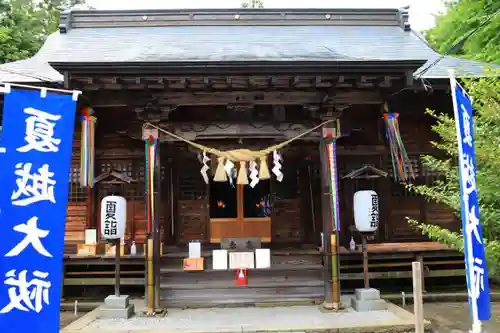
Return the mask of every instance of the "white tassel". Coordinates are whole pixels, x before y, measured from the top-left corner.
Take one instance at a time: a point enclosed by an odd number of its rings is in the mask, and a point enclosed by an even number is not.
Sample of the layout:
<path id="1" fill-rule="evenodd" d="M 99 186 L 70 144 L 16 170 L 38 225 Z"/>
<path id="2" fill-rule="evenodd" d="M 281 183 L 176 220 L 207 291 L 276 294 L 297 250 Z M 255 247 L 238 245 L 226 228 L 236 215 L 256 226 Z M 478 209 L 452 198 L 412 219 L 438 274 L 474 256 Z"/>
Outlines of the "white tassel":
<path id="1" fill-rule="evenodd" d="M 206 184 L 209 184 L 209 180 L 208 173 L 207 173 L 210 168 L 208 165 L 208 163 L 210 160 L 210 158 L 208 157 L 206 152 L 203 152 L 202 161 L 203 166 L 200 171 L 201 174 Z"/>
<path id="2" fill-rule="evenodd" d="M 281 161 L 281 157 L 278 153 L 277 151 L 273 151 L 273 163 L 274 165 L 272 171 L 276 177 L 276 178 L 280 183 L 283 179 L 283 173 L 281 172 L 281 168 L 282 166 L 280 162 Z"/>
<path id="3" fill-rule="evenodd" d="M 249 165 L 250 175 L 249 173 L 249 178 L 251 181 L 249 185 L 253 188 L 259 183 L 259 173 L 257 169 L 257 163 L 254 161 L 250 161 Z"/>
<path id="4" fill-rule="evenodd" d="M 228 159 L 225 164 L 224 167 L 225 170 L 228 177 L 229 181 L 232 186 L 233 183 L 233 170 L 235 165 L 234 164 L 231 160 Z"/>

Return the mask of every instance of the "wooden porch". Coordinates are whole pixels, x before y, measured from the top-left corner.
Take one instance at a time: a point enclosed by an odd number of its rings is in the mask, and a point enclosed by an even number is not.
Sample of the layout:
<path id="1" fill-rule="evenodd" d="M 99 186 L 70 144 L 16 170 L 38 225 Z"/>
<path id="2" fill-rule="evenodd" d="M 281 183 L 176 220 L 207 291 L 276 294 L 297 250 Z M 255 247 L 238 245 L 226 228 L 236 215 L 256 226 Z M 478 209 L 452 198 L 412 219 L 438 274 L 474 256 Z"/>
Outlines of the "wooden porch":
<path id="1" fill-rule="evenodd" d="M 272 267 L 268 269 L 254 269 L 249 271 L 249 283 L 246 288 L 235 285 L 235 271 L 213 271 L 211 249 L 215 246 L 205 246 L 203 253 L 206 270 L 199 272 L 184 272 L 182 261 L 187 255 L 183 247 L 165 247 L 161 260 L 160 293 L 162 306 L 173 307 L 194 307 L 248 305 L 271 303 L 314 303 L 323 301 L 324 295 L 323 258 L 314 245 L 290 246 L 283 245 L 272 245 Z M 438 244 L 429 242 L 420 243 L 388 243 L 369 246 L 369 273 L 371 285 L 380 288 L 382 292 L 395 293 L 411 290 L 411 262 L 417 260 L 423 263 L 426 290 L 432 290 L 440 285 L 443 278 L 448 278 L 448 287 L 457 286 L 465 287 L 463 254 L 448 250 Z M 114 261 L 112 257 L 78 257 L 69 254 L 64 261 L 65 272 L 64 279 L 65 297 L 98 298 L 114 286 Z M 341 290 L 343 294 L 350 293 L 363 285 L 362 257 L 360 252 L 351 252 L 342 247 L 340 255 Z M 121 276 L 122 287 L 133 295 L 142 295 L 144 291 L 144 256 L 127 256 L 123 257 Z"/>

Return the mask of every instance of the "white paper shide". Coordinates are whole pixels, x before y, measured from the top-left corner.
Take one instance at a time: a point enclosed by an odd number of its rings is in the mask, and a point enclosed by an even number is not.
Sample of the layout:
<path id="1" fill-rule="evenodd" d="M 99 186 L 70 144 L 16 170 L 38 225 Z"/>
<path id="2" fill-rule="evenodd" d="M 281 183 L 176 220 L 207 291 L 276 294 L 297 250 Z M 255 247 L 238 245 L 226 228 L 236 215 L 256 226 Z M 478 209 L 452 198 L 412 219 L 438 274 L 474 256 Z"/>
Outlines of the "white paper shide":
<path id="1" fill-rule="evenodd" d="M 361 191 L 357 191 L 354 195 L 354 218 L 356 227 L 358 231 L 363 232 L 373 232 L 377 230 L 379 225 L 379 198 L 376 192 L 372 190 L 363 190 Z"/>
<path id="2" fill-rule="evenodd" d="M 120 196 L 111 195 L 103 198 L 101 202 L 101 234 L 103 238 L 112 240 L 113 239 L 120 239 L 124 237 L 127 217 L 127 206 L 126 199 Z"/>

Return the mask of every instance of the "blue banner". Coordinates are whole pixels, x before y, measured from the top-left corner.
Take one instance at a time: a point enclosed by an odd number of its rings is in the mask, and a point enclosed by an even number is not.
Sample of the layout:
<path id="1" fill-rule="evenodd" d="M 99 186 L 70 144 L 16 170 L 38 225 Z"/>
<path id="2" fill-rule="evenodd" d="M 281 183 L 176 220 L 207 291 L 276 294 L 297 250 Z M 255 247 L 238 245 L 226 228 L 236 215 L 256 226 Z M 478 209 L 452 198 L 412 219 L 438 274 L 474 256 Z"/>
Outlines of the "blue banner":
<path id="1" fill-rule="evenodd" d="M 475 157 L 472 101 L 460 85 L 452 77 L 451 82 L 458 144 L 461 205 L 462 227 L 466 268 L 466 273 L 470 305 L 473 321 L 489 320 L 491 316 L 490 309 L 490 296 L 488 280 L 488 274 L 485 255 L 482 228 L 480 222 L 476 176 L 477 171 Z"/>
<path id="2" fill-rule="evenodd" d="M 2 333 L 19 332 L 42 333 L 54 333 L 59 332 L 60 305 L 64 243 L 64 237 L 76 104 L 72 95 L 50 93 L 32 90 L 13 90 L 5 96 L 4 102 L 1 146 L 6 150 L 0 156 L 1 165 L 0 182 L 0 268 L 0 327 Z"/>

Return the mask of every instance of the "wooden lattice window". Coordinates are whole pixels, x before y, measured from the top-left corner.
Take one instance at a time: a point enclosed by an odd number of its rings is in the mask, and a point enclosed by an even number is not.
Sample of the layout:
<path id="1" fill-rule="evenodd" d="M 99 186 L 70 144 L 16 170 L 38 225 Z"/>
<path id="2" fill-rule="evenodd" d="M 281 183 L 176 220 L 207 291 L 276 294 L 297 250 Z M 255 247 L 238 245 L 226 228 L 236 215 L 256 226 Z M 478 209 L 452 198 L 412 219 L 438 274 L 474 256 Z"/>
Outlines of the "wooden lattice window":
<path id="1" fill-rule="evenodd" d="M 419 155 L 409 155 L 409 159 L 416 179 L 422 176 L 422 172 L 421 168 L 420 157 Z M 388 159 L 387 171 L 392 179 L 394 179 L 394 170 L 391 156 L 389 156 Z"/>
<path id="2" fill-rule="evenodd" d="M 134 178 L 133 171 L 133 162 L 130 160 L 109 160 L 105 161 L 100 161 L 99 166 L 98 168 L 99 172 L 98 174 L 102 174 L 113 171 L 118 171 L 130 177 Z"/>
<path id="3" fill-rule="evenodd" d="M 109 186 L 105 185 L 101 186 L 100 191 L 101 196 L 108 195 L 118 187 L 122 193 L 121 194 L 128 200 L 144 200 L 145 196 L 144 160 L 139 158 L 134 160 L 126 159 L 100 161 L 98 168 L 100 170 L 100 174 L 106 173 L 112 171 L 117 171 L 122 173 L 127 176 L 132 178 L 135 182 L 128 184 L 113 186 Z"/>
<path id="4" fill-rule="evenodd" d="M 80 165 L 76 163 L 72 163 L 70 170 L 69 179 L 70 177 L 69 186 L 69 202 L 81 202 L 87 200 L 87 194 L 85 189 L 81 187 L 80 182 Z"/>
<path id="5" fill-rule="evenodd" d="M 136 170 L 135 174 L 136 178 L 135 179 L 139 182 L 145 182 L 145 161 L 143 160 L 137 160 L 135 161 L 134 162 L 134 166 Z M 163 163 L 160 166 L 160 173 L 161 181 L 165 180 L 166 167 Z"/>

